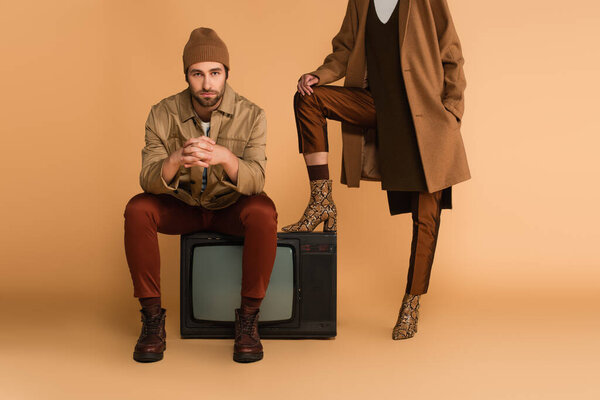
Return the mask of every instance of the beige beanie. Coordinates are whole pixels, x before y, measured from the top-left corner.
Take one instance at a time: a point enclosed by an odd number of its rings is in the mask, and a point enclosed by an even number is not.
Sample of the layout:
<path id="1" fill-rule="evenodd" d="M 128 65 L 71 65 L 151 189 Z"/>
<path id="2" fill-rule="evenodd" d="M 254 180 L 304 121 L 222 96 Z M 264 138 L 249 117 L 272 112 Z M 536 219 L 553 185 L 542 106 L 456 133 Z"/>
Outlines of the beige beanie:
<path id="1" fill-rule="evenodd" d="M 229 70 L 229 54 L 226 46 L 213 29 L 201 27 L 196 29 L 191 32 L 190 37 L 184 48 L 183 55 L 184 73 L 187 73 L 189 66 L 199 62 L 209 61 L 222 63 Z"/>

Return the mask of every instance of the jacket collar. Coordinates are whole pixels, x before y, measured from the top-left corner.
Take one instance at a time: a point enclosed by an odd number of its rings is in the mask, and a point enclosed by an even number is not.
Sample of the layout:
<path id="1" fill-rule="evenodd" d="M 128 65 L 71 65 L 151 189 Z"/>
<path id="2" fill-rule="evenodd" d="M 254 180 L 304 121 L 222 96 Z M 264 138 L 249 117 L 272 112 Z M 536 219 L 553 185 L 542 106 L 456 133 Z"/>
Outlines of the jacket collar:
<path id="1" fill-rule="evenodd" d="M 181 121 L 184 122 L 197 116 L 192 104 L 191 93 L 189 87 L 182 92 L 179 101 L 179 109 Z M 233 115 L 235 100 L 235 92 L 226 82 L 222 101 L 216 111 L 230 115 Z"/>

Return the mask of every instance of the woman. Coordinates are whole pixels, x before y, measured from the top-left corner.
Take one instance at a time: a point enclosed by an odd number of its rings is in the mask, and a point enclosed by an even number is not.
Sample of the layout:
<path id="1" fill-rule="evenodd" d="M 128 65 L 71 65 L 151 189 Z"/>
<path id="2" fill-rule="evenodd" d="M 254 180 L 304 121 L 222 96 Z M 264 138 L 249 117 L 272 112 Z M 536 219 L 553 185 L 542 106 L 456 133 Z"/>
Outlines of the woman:
<path id="1" fill-rule="evenodd" d="M 381 181 L 382 189 L 387 191 L 391 215 L 412 212 L 413 234 L 406 291 L 392 336 L 395 340 L 413 337 L 417 330 L 420 295 L 427 292 L 439 228 L 441 209 L 452 207 L 452 185 L 470 179 L 470 174 L 460 131 L 466 83 L 463 70 L 462 49 L 445 0 L 350 0 L 341 29 L 332 42 L 333 50 L 318 69 L 300 77 L 294 104 L 300 151 L 304 155 L 311 187 L 311 196 L 304 214 L 297 223 L 283 227 L 283 231 L 312 231 L 323 221 L 325 231 L 335 231 L 337 216 L 327 162 L 328 148 L 326 119 L 342 121 L 343 152 L 341 181 L 351 187 L 358 187 L 361 179 Z M 344 87 L 325 85 L 345 77 Z"/>

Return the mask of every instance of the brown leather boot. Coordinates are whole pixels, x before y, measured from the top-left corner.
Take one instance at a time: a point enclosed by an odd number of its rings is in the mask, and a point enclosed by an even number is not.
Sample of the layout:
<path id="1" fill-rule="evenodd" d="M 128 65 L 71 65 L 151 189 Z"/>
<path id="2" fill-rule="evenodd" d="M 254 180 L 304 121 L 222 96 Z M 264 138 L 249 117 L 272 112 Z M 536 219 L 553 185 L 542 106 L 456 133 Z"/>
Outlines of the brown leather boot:
<path id="1" fill-rule="evenodd" d="M 263 358 L 263 349 L 258 332 L 258 310 L 253 314 L 243 314 L 240 309 L 235 309 L 235 337 L 233 359 L 234 361 L 242 363 L 248 363 L 258 361 Z"/>
<path id="2" fill-rule="evenodd" d="M 324 222 L 323 229 L 324 232 L 335 232 L 337 229 L 336 218 L 337 220 L 337 210 L 332 198 L 332 180 L 319 179 L 321 180 L 310 180 L 311 195 L 307 206 L 303 215 L 298 222 L 283 227 L 282 232 L 311 232 L 322 222 Z"/>
<path id="3" fill-rule="evenodd" d="M 165 326 L 166 310 L 157 306 L 140 310 L 142 315 L 142 322 L 143 324 L 140 336 L 135 347 L 133 355 L 134 360 L 143 363 L 159 361 L 163 358 L 163 353 L 166 348 L 166 335 Z"/>
<path id="4" fill-rule="evenodd" d="M 392 339 L 397 340 L 412 338 L 417 331 L 417 327 L 419 312 L 419 301 L 420 295 L 412 295 L 408 293 L 404 296 L 397 321 L 392 333 Z"/>

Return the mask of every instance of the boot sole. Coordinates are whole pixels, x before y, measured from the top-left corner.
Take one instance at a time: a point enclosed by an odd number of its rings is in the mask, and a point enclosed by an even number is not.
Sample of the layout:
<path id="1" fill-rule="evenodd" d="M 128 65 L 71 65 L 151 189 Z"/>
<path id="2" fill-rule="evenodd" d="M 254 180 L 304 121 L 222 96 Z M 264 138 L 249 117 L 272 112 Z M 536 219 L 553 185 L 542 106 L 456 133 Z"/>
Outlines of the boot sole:
<path id="1" fill-rule="evenodd" d="M 263 352 L 259 352 L 261 353 L 234 353 L 233 355 L 233 359 L 235 362 L 242 363 L 249 363 L 258 361 L 262 359 L 263 357 Z"/>
<path id="2" fill-rule="evenodd" d="M 163 353 L 150 353 L 134 352 L 133 355 L 133 359 L 138 362 L 143 363 L 149 363 L 159 361 L 163 359 Z"/>

